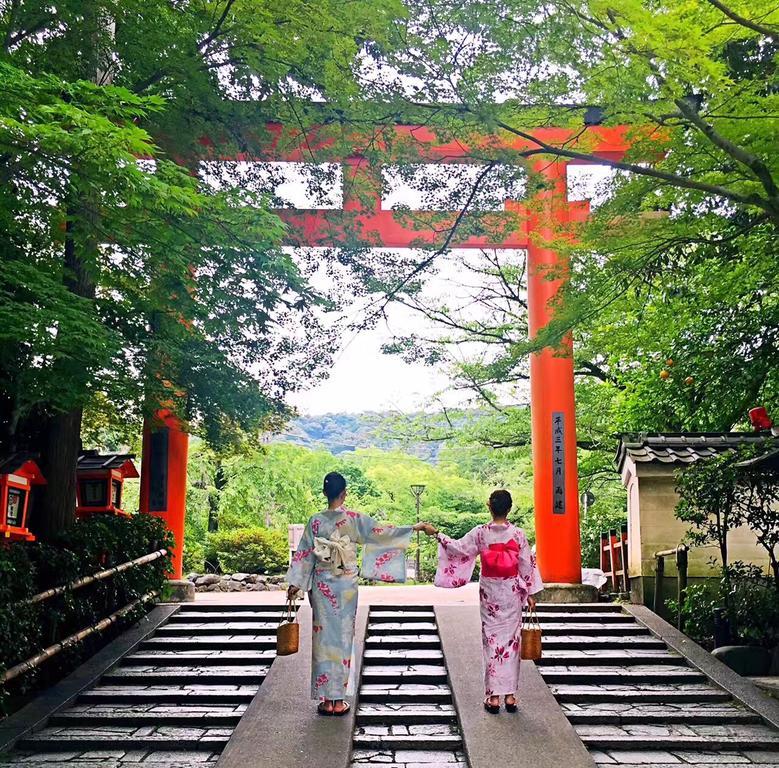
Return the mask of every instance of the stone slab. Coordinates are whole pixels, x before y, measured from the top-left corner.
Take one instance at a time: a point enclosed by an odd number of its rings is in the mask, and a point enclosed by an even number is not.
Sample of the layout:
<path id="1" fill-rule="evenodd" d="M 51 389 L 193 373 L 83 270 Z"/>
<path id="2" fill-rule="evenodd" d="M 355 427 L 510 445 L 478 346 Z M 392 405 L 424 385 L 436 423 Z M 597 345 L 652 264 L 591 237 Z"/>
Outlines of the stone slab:
<path id="1" fill-rule="evenodd" d="M 169 579 L 165 586 L 164 593 L 165 603 L 179 603 L 194 602 L 195 598 L 195 585 L 187 580 L 183 579 Z"/>
<path id="2" fill-rule="evenodd" d="M 736 699 L 757 713 L 768 723 L 779 729 L 779 700 L 771 698 L 746 678 L 740 676 L 692 640 L 649 609 L 641 605 L 626 605 L 625 609 L 644 625 L 656 636 L 662 640 L 674 651 L 686 657 L 690 664 L 705 674 L 713 683 L 727 691 Z"/>
<path id="3" fill-rule="evenodd" d="M 520 710 L 515 714 L 502 713 L 496 717 L 483 709 L 484 687 L 479 610 L 476 606 L 436 606 L 435 611 L 456 708 L 459 716 L 466 755 L 471 768 L 490 768 L 515 765 L 518 755 L 532 756 L 533 768 L 593 768 L 594 762 L 533 663 L 525 662 L 521 666 L 519 698 Z"/>
<path id="4" fill-rule="evenodd" d="M 349 767 L 357 704 L 353 701 L 351 712 L 345 717 L 319 717 L 315 710 L 316 704 L 310 697 L 311 651 L 311 608 L 303 605 L 298 613 L 300 624 L 300 648 L 297 654 L 276 658 L 262 686 L 233 733 L 217 763 L 217 768 L 278 768 L 282 765 L 286 768 L 345 768 Z M 367 607 L 359 607 L 355 635 L 355 679 L 359 680 L 368 612 Z"/>
<path id="5" fill-rule="evenodd" d="M 96 684 L 103 675 L 116 664 L 121 657 L 134 650 L 173 614 L 180 609 L 175 603 L 157 606 L 124 633 L 104 647 L 67 677 L 38 695 L 34 700 L 0 724 L 0 753 L 11 750 L 15 742 L 35 729 L 40 728 L 51 715 L 63 709 L 77 698 L 79 694 Z"/>
<path id="6" fill-rule="evenodd" d="M 598 592 L 597 588 L 591 585 L 578 584 L 546 583 L 544 588 L 536 597 L 538 602 L 559 604 L 560 603 L 597 603 L 598 599 Z"/>

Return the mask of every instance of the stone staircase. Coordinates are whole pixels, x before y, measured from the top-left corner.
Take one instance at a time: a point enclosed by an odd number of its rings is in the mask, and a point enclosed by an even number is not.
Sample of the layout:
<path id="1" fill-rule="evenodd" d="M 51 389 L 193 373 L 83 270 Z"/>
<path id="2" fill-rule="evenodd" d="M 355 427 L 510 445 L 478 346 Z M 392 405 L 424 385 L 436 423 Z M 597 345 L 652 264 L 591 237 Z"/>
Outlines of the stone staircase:
<path id="1" fill-rule="evenodd" d="M 433 608 L 409 606 L 401 607 L 373 606 L 369 614 L 353 743 L 352 768 L 363 768 L 370 765 L 379 765 L 383 768 L 453 768 L 467 766 L 446 670 Z"/>
<path id="2" fill-rule="evenodd" d="M 544 633 L 544 654 L 538 669 L 598 766 L 672 768 L 693 765 L 699 768 L 726 768 L 730 766 L 775 767 L 779 764 L 779 733 L 713 683 L 701 672 L 694 669 L 618 605 L 606 604 L 538 605 L 538 613 Z"/>
<path id="3" fill-rule="evenodd" d="M 50 717 L 45 727 L 18 741 L 15 752 L 0 757 L 0 762 L 19 768 L 131 768 L 135 766 L 186 768 L 214 764 L 246 708 L 258 690 L 275 655 L 275 631 L 282 607 L 186 605 L 108 672 L 96 686 L 80 694 L 73 705 Z"/>

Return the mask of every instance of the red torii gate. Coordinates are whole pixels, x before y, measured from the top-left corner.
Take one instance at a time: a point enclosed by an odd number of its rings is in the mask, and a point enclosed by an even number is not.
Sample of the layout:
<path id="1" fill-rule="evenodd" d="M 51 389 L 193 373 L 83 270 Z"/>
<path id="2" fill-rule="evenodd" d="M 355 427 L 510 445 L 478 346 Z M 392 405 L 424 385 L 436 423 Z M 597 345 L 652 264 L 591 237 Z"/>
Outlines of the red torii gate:
<path id="1" fill-rule="evenodd" d="M 544 582 L 577 584 L 581 582 L 581 563 L 572 339 L 567 337 L 562 350 L 546 348 L 531 356 L 530 369 L 534 503 L 538 561 Z M 562 224 L 584 221 L 589 214 L 589 203 L 567 201 L 567 165 L 588 165 L 586 160 L 564 159 L 543 153 L 543 146 L 578 148 L 599 159 L 620 160 L 630 146 L 627 126 L 592 126 L 582 129 L 543 128 L 531 133 L 537 140 L 511 137 L 501 141 L 504 148 L 527 153 L 529 166 L 547 182 L 530 206 L 518 201 L 506 201 L 506 210 L 518 215 L 521 226 L 496 243 L 485 236 L 452 237 L 447 247 L 527 249 L 528 259 L 528 314 L 531 339 L 552 320 L 551 304 L 564 281 L 569 267 L 565 257 L 548 247 Z M 356 234 L 368 247 L 441 247 L 441 214 L 434 215 L 438 231 L 419 229 L 426 217 L 415 211 L 413 227 L 406 216 L 381 208 L 380 169 L 370 166 L 364 155 L 357 152 L 347 157 L 326 157 L 327 162 L 339 161 L 344 167 L 344 194 L 342 210 L 278 210 L 288 229 L 287 243 L 298 246 L 336 246 L 354 242 Z M 140 511 L 164 517 L 175 538 L 172 578 L 182 577 L 186 488 L 187 437 L 174 417 L 162 412 L 163 427 L 147 425 L 144 429 Z M 440 164 L 446 162 L 481 164 L 471 158 L 472 149 L 459 141 L 439 142 L 433 132 L 425 126 L 398 125 L 394 129 L 398 139 L 416 144 L 421 150 L 414 163 Z M 265 162 L 325 162 L 311 157 L 312 146 L 326 149 L 326 143 L 304 136 L 290 148 L 281 148 L 282 125 L 267 125 L 271 140 L 260 156 L 230 156 L 221 160 Z M 375 194 L 366 195 L 356 180 L 367 179 Z M 559 277 L 549 280 L 550 271 Z M 452 212 L 450 225 L 458 214 Z M 496 136 L 489 139 L 495 147 Z"/>

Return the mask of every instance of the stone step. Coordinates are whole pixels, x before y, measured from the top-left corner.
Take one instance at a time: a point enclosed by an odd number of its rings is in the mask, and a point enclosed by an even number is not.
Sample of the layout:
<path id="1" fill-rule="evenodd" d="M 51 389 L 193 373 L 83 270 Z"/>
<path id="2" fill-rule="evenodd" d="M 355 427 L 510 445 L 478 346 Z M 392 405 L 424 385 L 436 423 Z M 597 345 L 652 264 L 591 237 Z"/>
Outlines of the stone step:
<path id="1" fill-rule="evenodd" d="M 432 622 L 419 622 L 409 621 L 403 622 L 372 623 L 368 625 L 367 632 L 369 637 L 378 635 L 433 634 L 438 635 L 437 625 Z"/>
<path id="2" fill-rule="evenodd" d="M 539 613 L 557 612 L 564 613 L 625 613 L 622 605 L 615 603 L 537 603 L 536 610 Z"/>
<path id="3" fill-rule="evenodd" d="M 381 610 L 370 609 L 369 618 L 369 623 L 392 623 L 415 622 L 423 621 L 426 622 L 435 622 L 435 613 L 430 608 L 422 609 L 417 612 L 410 610 L 389 610 L 383 606 Z"/>
<path id="4" fill-rule="evenodd" d="M 278 624 L 274 622 L 233 621 L 216 623 L 200 622 L 184 622 L 176 624 L 167 624 L 158 628 L 154 637 L 163 637 L 189 635 L 204 637 L 212 635 L 225 635 L 229 636 L 240 635 L 275 635 L 275 631 Z"/>
<path id="5" fill-rule="evenodd" d="M 387 735 L 355 734 L 353 741 L 354 749 L 405 750 L 440 750 L 454 751 L 462 749 L 462 739 L 459 734 L 447 735 L 425 735 L 420 733 L 413 735 Z M 422 725 L 415 726 L 411 725 L 409 729 L 430 727 Z"/>
<path id="6" fill-rule="evenodd" d="M 366 648 L 440 648 L 440 640 L 437 634 L 427 635 L 410 635 L 394 635 L 367 637 L 365 642 Z"/>
<path id="7" fill-rule="evenodd" d="M 61 760 L 51 760 L 58 756 L 52 753 L 38 754 L 41 759 L 36 759 L 36 754 L 14 753 L 1 763 L 4 768 L 137 768 L 142 764 L 137 761 L 141 756 L 143 760 L 143 768 L 213 768 L 219 756 L 219 752 L 192 750 L 185 752 L 176 749 L 154 749 L 150 751 L 127 751 L 120 749 L 102 749 L 83 752 L 83 760 L 78 752 L 71 756 L 70 750 Z"/>
<path id="8" fill-rule="evenodd" d="M 411 666 L 384 666 L 364 665 L 362 673 L 362 682 L 367 683 L 393 682 L 404 683 L 428 683 L 439 684 L 447 681 L 447 673 L 445 667 L 437 665 L 430 665 L 418 664 Z"/>
<path id="9" fill-rule="evenodd" d="M 202 685 L 180 686 L 171 685 L 150 687 L 110 686 L 99 686 L 83 692 L 78 698 L 78 703 L 100 703 L 105 704 L 136 703 L 143 705 L 158 703 L 175 704 L 185 704 L 190 703 L 222 705 L 248 703 L 253 699 L 259 689 L 257 685 L 212 686 Z"/>
<path id="10" fill-rule="evenodd" d="M 419 704 L 412 703 L 398 704 L 369 704 L 361 703 L 356 712 L 356 725 L 392 724 L 457 723 L 457 716 L 454 707 L 448 703 L 439 705 L 427 703 Z"/>
<path id="11" fill-rule="evenodd" d="M 180 637 L 152 637 L 142 642 L 138 647 L 142 650 L 162 649 L 175 650 L 269 650 L 276 648 L 276 636 L 237 636 L 229 635 L 202 637 L 189 635 Z"/>
<path id="12" fill-rule="evenodd" d="M 17 742 L 16 748 L 22 751 L 53 752 L 109 749 L 114 750 L 135 750 L 163 748 L 185 751 L 221 751 L 229 739 L 232 728 L 159 727 L 143 726 L 139 728 L 115 726 L 95 726 L 86 728 L 70 727 L 47 727 Z"/>
<path id="13" fill-rule="evenodd" d="M 443 659 L 443 651 L 436 649 L 379 649 L 371 648 L 364 651 L 363 657 L 365 665 L 372 665 L 378 663 L 385 665 L 392 664 L 406 665 L 410 662 L 434 662 L 442 663 Z"/>
<path id="14" fill-rule="evenodd" d="M 361 686 L 359 698 L 360 704 L 398 704 L 402 703 L 431 704 L 452 704 L 452 693 L 448 685 L 423 684 L 388 684 L 365 683 Z"/>
<path id="15" fill-rule="evenodd" d="M 668 723 L 664 724 L 638 725 L 633 724 L 621 725 L 603 725 L 581 724 L 574 728 L 582 740 L 601 739 L 626 740 L 632 744 L 632 740 L 640 739 L 649 740 L 654 739 L 668 742 L 678 739 L 707 739 L 725 744 L 738 743 L 744 745 L 761 745 L 752 747 L 758 749 L 771 748 L 770 744 L 779 747 L 779 731 L 763 724 L 745 724 L 741 723 L 725 724 L 691 724 Z M 663 749 L 667 747 L 656 747 Z"/>
<path id="16" fill-rule="evenodd" d="M 266 612 L 277 616 L 282 612 L 286 611 L 286 603 L 270 604 L 253 604 L 249 605 L 240 603 L 234 604 L 200 602 L 194 605 L 190 604 L 182 604 L 176 615 L 192 613 L 223 613 L 227 615 L 233 615 L 237 612 Z"/>
<path id="17" fill-rule="evenodd" d="M 185 685 L 189 683 L 204 683 L 218 685 L 235 685 L 251 683 L 262 683 L 267 673 L 269 665 L 251 666 L 203 667 L 169 667 L 165 666 L 147 667 L 133 666 L 116 668 L 102 676 L 101 682 L 106 685 L 145 685 L 170 684 Z"/>
<path id="18" fill-rule="evenodd" d="M 707 679 L 702 673 L 685 666 L 651 665 L 617 666 L 551 666 L 541 667 L 541 673 L 544 680 L 548 685 L 563 683 L 573 684 L 580 683 L 585 684 L 590 683 L 602 685 L 613 683 L 617 684 L 634 682 L 651 683 L 676 683 L 701 682 Z"/>
<path id="19" fill-rule="evenodd" d="M 197 725 L 210 728 L 219 727 L 234 727 L 239 722 L 244 710 L 234 707 L 188 708 L 184 706 L 176 708 L 170 707 L 165 711 L 137 711 L 136 707 L 124 708 L 117 706 L 113 707 L 81 711 L 77 708 L 54 714 L 47 722 L 47 726 L 78 726 L 84 728 L 93 728 L 100 725 L 140 726 L 182 726 Z"/>
<path id="20" fill-rule="evenodd" d="M 763 723 L 759 715 L 733 702 L 715 703 L 641 703 L 637 704 L 623 703 L 562 703 L 561 707 L 569 721 L 575 725 L 657 725 L 677 723 L 690 724 L 728 724 Z"/>
<path id="21" fill-rule="evenodd" d="M 132 666 L 166 665 L 173 666 L 205 666 L 246 665 L 254 662 L 270 664 L 276 656 L 275 649 L 262 651 L 247 650 L 239 651 L 226 651 L 214 650 L 210 651 L 188 650 L 165 650 L 136 652 L 122 658 L 121 663 L 123 667 Z"/>
<path id="22" fill-rule="evenodd" d="M 567 623 L 580 623 L 584 622 L 600 624 L 629 624 L 635 622 L 635 618 L 629 614 L 617 612 L 578 612 L 574 613 L 555 611 L 545 611 L 537 613 L 541 624 L 552 622 Z"/>
<path id="23" fill-rule="evenodd" d="M 599 702 L 618 702 L 638 705 L 643 703 L 718 702 L 731 701 L 731 695 L 725 691 L 705 684 L 656 684 L 637 682 L 633 685 L 557 684 L 550 685 L 550 689 L 560 703 Z"/>
<path id="24" fill-rule="evenodd" d="M 180 623 L 224 623 L 236 621 L 247 621 L 278 624 L 282 615 L 282 611 L 254 610 L 246 606 L 245 609 L 226 612 L 222 611 L 194 610 L 180 610 L 169 618 L 165 625 Z"/>
<path id="25" fill-rule="evenodd" d="M 467 768 L 468 764 L 464 755 L 461 751 L 431 750 L 417 750 L 406 748 L 393 752 L 378 752 L 374 749 L 355 749 L 352 754 L 350 768 L 367 768 L 373 765 L 379 765 L 383 768 Z"/>
<path id="26" fill-rule="evenodd" d="M 619 665 L 626 666 L 652 664 L 675 665 L 683 661 L 683 657 L 664 649 L 636 649 L 612 650 L 606 649 L 584 650 L 570 649 L 566 650 L 544 647 L 542 658 L 536 662 L 537 666 L 543 667 L 560 665 L 571 666 L 586 666 Z"/>
<path id="27" fill-rule="evenodd" d="M 678 756 L 665 751 L 632 751 L 612 750 L 608 753 L 595 751 L 590 753 L 597 765 L 608 765 L 614 768 L 647 768 L 648 764 L 653 768 L 683 768 L 687 765 L 693 765 L 697 768 L 746 768 L 776 768 L 776 762 L 750 761 L 749 756 L 766 757 L 765 753 L 757 751 L 743 755 L 739 753 L 729 752 L 725 754 L 689 750 L 679 751 Z"/>
<path id="28" fill-rule="evenodd" d="M 636 623 L 610 625 L 588 622 L 542 622 L 540 622 L 543 635 L 553 636 L 582 635 L 599 638 L 613 636 L 627 636 L 650 635 L 649 630 L 645 627 Z"/>
<path id="29" fill-rule="evenodd" d="M 602 636 L 569 634 L 571 635 L 544 635 L 543 640 L 543 650 L 551 649 L 566 650 L 594 650 L 635 649 L 646 649 L 667 650 L 667 647 L 663 641 L 651 635 L 640 635 Z"/>
<path id="30" fill-rule="evenodd" d="M 677 751 L 700 750 L 712 753 L 717 753 L 723 751 L 739 751 L 750 750 L 774 752 L 779 760 L 779 743 L 774 739 L 763 738 L 750 740 L 746 740 L 735 737 L 717 737 L 689 736 L 669 737 L 653 736 L 599 737 L 595 736 L 589 737 L 579 736 L 588 749 L 597 750 L 609 750 L 616 749 L 633 751 L 646 750 Z"/>

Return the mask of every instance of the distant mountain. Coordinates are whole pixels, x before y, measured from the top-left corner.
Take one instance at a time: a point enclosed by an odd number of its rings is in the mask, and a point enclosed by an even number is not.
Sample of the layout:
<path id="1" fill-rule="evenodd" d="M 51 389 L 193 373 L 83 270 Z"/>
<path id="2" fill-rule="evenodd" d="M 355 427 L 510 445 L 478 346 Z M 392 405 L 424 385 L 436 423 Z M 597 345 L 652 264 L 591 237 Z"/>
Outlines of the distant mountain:
<path id="1" fill-rule="evenodd" d="M 386 450 L 399 449 L 423 459 L 435 462 L 442 444 L 441 442 L 415 441 L 400 437 L 394 429 L 396 417 L 388 413 L 367 412 L 358 414 L 338 413 L 300 417 L 290 422 L 282 432 L 271 439 L 275 442 L 285 442 L 312 448 L 325 449 L 336 455 L 362 448 L 380 448 Z"/>

